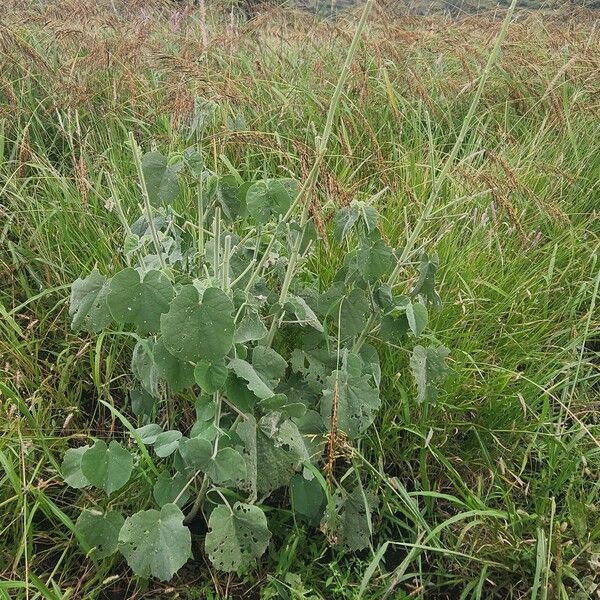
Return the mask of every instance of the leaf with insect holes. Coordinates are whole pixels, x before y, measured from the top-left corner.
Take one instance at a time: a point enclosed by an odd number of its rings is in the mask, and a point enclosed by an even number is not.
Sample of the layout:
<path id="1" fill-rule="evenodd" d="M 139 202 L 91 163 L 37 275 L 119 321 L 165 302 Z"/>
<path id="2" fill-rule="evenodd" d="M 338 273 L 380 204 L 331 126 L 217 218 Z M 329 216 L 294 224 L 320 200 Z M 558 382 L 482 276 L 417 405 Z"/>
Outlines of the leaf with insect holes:
<path id="1" fill-rule="evenodd" d="M 65 453 L 61 467 L 61 474 L 66 484 L 76 489 L 81 489 L 91 485 L 90 481 L 86 478 L 81 469 L 81 458 L 90 447 L 87 445 L 81 447 L 68 449 Z"/>
<path id="2" fill-rule="evenodd" d="M 235 343 L 244 343 L 250 341 L 254 341 L 263 339 L 267 335 L 268 331 L 257 312 L 248 310 L 242 320 L 237 327 L 235 332 L 234 339 Z"/>
<path id="3" fill-rule="evenodd" d="M 378 390 L 371 385 L 371 377 L 367 375 L 359 376 L 353 376 L 341 369 L 333 372 L 326 382 L 326 388 L 323 392 L 320 409 L 324 422 L 330 426 L 331 422 L 333 402 L 337 402 L 337 430 L 344 433 L 352 439 L 357 437 L 372 424 L 375 414 L 381 403 Z"/>
<path id="4" fill-rule="evenodd" d="M 112 319 L 106 301 L 109 280 L 99 273 L 98 269 L 94 269 L 87 277 L 78 279 L 72 284 L 69 308 L 69 313 L 71 317 L 71 325 L 74 331 L 83 330 L 90 332 L 99 332 L 110 324 Z"/>
<path id="5" fill-rule="evenodd" d="M 190 531 L 183 523 L 184 516 L 180 509 L 173 503 L 163 505 L 160 511 L 153 509 L 139 512 L 127 518 L 119 534 L 119 549 L 126 559 L 128 564 L 136 575 L 146 578 L 152 576 L 162 581 L 167 581 L 192 557 L 191 548 L 191 536 Z"/>
<path id="6" fill-rule="evenodd" d="M 176 168 L 168 164 L 167 158 L 158 152 L 148 152 L 141 158 L 142 170 L 151 206 L 157 207 L 170 205 L 178 196 L 180 192 L 180 188 Z"/>
<path id="7" fill-rule="evenodd" d="M 92 551 L 92 555 L 97 559 L 103 559 L 115 553 L 118 547 L 118 540 L 119 532 L 124 523 L 124 519 L 118 511 L 110 511 L 106 513 L 102 513 L 88 510 L 84 510 L 77 519 L 76 526 L 83 539 Z"/>
<path id="8" fill-rule="evenodd" d="M 213 565 L 220 570 L 226 572 L 243 571 L 265 552 L 271 537 L 265 514 L 258 506 L 237 502 L 231 509 L 226 506 L 217 506 L 211 514 L 208 525 L 209 531 L 206 536 L 205 545 L 206 551 Z"/>
<path id="9" fill-rule="evenodd" d="M 180 445 L 180 453 L 187 467 L 193 471 L 201 471 L 207 474 L 216 485 L 236 485 L 246 478 L 246 464 L 241 454 L 233 448 L 227 447 L 219 449 L 215 456 L 213 456 L 213 445 L 205 439 L 196 437 L 187 440 Z"/>
<path id="10" fill-rule="evenodd" d="M 154 345 L 153 352 L 153 357 L 159 377 L 167 382 L 173 392 L 179 392 L 190 388 L 195 384 L 194 373 L 194 367 L 191 363 L 183 361 L 171 354 L 165 347 L 163 341 L 159 338 Z"/>
<path id="11" fill-rule="evenodd" d="M 422 296 L 427 302 L 432 304 L 436 308 L 441 307 L 441 300 L 435 288 L 435 275 L 439 266 L 439 259 L 436 253 L 430 257 L 424 252 L 421 257 L 419 272 L 419 277 L 411 293 L 411 296 Z"/>
<path id="12" fill-rule="evenodd" d="M 369 546 L 372 534 L 371 514 L 378 507 L 378 500 L 375 495 L 357 486 L 350 494 L 342 488 L 335 492 L 333 505 L 329 507 L 324 520 L 327 526 L 327 534 L 337 548 L 347 552 L 357 552 Z"/>
<path id="13" fill-rule="evenodd" d="M 166 470 L 161 472 L 153 487 L 153 498 L 160 508 L 166 504 L 174 503 L 177 499 L 176 505 L 181 508 L 187 502 L 190 497 L 189 486 L 187 489 L 188 478 L 182 473 L 171 474 Z"/>
<path id="14" fill-rule="evenodd" d="M 237 359 L 231 359 L 228 366 L 235 374 L 239 378 L 244 380 L 249 390 L 260 399 L 264 399 L 269 398 L 274 395 L 274 391 L 263 381 L 253 366 L 245 360 Z"/>
<path id="15" fill-rule="evenodd" d="M 203 393 L 208 394 L 212 394 L 223 388 L 227 379 L 228 371 L 223 359 L 212 362 L 206 360 L 202 360 L 197 363 L 194 369 L 194 378 L 196 382 L 201 388 Z"/>
<path id="16" fill-rule="evenodd" d="M 173 286 L 169 280 L 162 272 L 155 270 L 147 271 L 142 280 L 136 269 L 128 267 L 115 275 L 111 280 L 107 301 L 110 312 L 116 322 L 121 323 L 130 323 L 136 325 L 139 333 L 144 335 L 150 332 L 158 332 L 161 314 L 167 312 L 174 293 Z"/>
<path id="17" fill-rule="evenodd" d="M 108 446 L 103 440 L 97 440 L 92 447 L 83 454 L 81 461 L 81 469 L 84 475 L 94 486 L 104 490 L 109 496 L 114 492 L 122 488 L 129 480 L 133 467 L 133 455 L 118 442 L 113 440 Z"/>
<path id="18" fill-rule="evenodd" d="M 246 193 L 246 201 L 249 214 L 259 223 L 266 223 L 273 217 L 277 217 L 286 213 L 297 196 L 298 192 L 297 182 L 294 179 L 285 178 L 281 179 L 265 179 L 256 182 L 249 187 Z"/>
<path id="19" fill-rule="evenodd" d="M 435 402 L 439 393 L 438 386 L 445 378 L 449 370 L 445 361 L 449 354 L 449 350 L 444 347 L 435 348 L 431 347 L 426 348 L 418 344 L 414 349 L 410 359 L 410 366 L 417 384 L 418 392 L 417 398 L 419 402 Z"/>
<path id="20" fill-rule="evenodd" d="M 323 326 L 312 309 L 311 309 L 303 298 L 296 296 L 289 296 L 285 304 L 285 310 L 294 314 L 299 323 L 303 326 L 308 325 L 320 332 L 324 331 Z"/>
<path id="21" fill-rule="evenodd" d="M 195 362 L 202 360 L 217 361 L 227 355 L 233 343 L 234 323 L 232 302 L 223 291 L 215 287 L 209 287 L 204 290 L 201 301 L 198 291 L 194 285 L 184 285 L 179 294 L 173 299 L 169 311 L 161 316 L 161 330 L 165 347 L 175 356 L 181 360 Z"/>
<path id="22" fill-rule="evenodd" d="M 268 494 L 281 487 L 287 485 L 300 464 L 300 459 L 297 454 L 284 447 L 277 437 L 270 437 L 264 432 L 270 428 L 269 418 L 267 414 L 257 423 L 254 417 L 250 417 L 237 425 L 236 432 L 244 445 L 241 450 L 246 462 L 248 483 L 253 495 L 260 494 Z"/>

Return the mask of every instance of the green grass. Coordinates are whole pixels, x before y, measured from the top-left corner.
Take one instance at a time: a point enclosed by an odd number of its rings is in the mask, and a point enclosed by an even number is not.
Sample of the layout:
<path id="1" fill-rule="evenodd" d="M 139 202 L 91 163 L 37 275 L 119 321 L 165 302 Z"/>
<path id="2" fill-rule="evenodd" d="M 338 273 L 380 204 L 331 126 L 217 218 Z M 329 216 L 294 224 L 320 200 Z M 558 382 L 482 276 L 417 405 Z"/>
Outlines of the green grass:
<path id="1" fill-rule="evenodd" d="M 600 80 L 596 63 L 600 45 L 592 23 L 541 19 L 535 15 L 512 25 L 499 67 L 491 73 L 478 112 L 418 243 L 440 255 L 440 291 L 444 305 L 432 322 L 431 335 L 451 349 L 452 374 L 437 404 L 424 411 L 416 402 L 405 349 L 384 351 L 384 409 L 356 452 L 355 466 L 380 497 L 372 551 L 346 556 L 335 555 L 320 532 L 296 525 L 285 512 L 273 519 L 277 545 L 254 571 L 239 580 L 212 573 L 195 541 L 195 559 L 167 586 L 136 580 L 117 558 L 97 565 L 80 550 L 72 525 L 90 495 L 66 489 L 57 471 L 69 444 L 119 432 L 120 424 L 98 400 L 123 408 L 130 343 L 118 336 L 84 337 L 68 330 L 68 285 L 96 265 L 109 273 L 122 240 L 117 216 L 107 208 L 109 173 L 130 217 L 139 201 L 127 136 L 132 130 L 145 150 L 178 151 L 186 147 L 186 125 L 196 96 L 218 102 L 220 115 L 204 145 L 213 169 L 226 174 L 229 162 L 246 178 L 291 174 L 302 179 L 310 169 L 330 99 L 353 32 L 354 20 L 315 24 L 305 15 L 271 13 L 231 32 L 215 14 L 209 24 L 210 47 L 204 50 L 196 11 L 174 32 L 168 9 L 130 10 L 114 15 L 110 4 L 91 3 L 80 9 L 62 2 L 45 9 L 1 8 L 0 41 L 0 598 L 110 598 L 173 597 L 356 598 L 364 581 L 364 598 L 592 598 L 598 581 L 600 437 L 598 420 L 600 319 L 599 314 Z M 316 190 L 326 216 L 328 207 L 387 190 L 378 201 L 389 241 L 400 247 L 420 218 L 431 187 L 460 130 L 500 23 L 480 17 L 454 23 L 440 18 L 389 20 L 376 15 L 353 67 Z M 113 501 L 126 512 L 150 503 L 151 485 L 141 476 Z M 332 251 L 321 256 L 318 267 L 326 286 L 346 251 L 333 243 Z M 192 216 L 193 199 L 185 193 L 177 209 Z"/>

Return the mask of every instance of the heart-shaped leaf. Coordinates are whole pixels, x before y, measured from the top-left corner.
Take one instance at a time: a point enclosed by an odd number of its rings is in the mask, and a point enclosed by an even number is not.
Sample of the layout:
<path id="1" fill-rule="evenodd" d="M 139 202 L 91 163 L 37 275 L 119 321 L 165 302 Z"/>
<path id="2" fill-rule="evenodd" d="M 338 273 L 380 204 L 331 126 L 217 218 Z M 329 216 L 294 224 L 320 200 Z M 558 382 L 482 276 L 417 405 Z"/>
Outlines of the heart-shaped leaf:
<path id="1" fill-rule="evenodd" d="M 264 512 L 257 506 L 238 502 L 231 508 L 224 506 L 218 506 L 212 511 L 209 521 L 209 531 L 206 536 L 205 546 L 210 560 L 216 568 L 225 572 L 242 571 L 252 564 L 256 558 L 260 557 L 265 551 L 268 545 L 271 535 Z"/>
<path id="2" fill-rule="evenodd" d="M 170 430 L 158 434 L 154 443 L 154 449 L 157 456 L 164 458 L 170 455 L 178 449 L 179 441 L 182 437 L 182 433 L 177 430 Z"/>
<path id="3" fill-rule="evenodd" d="M 129 479 L 133 468 L 133 455 L 118 442 L 113 440 L 108 446 L 103 440 L 97 440 L 93 446 L 82 455 L 81 462 L 81 469 L 84 476 L 96 487 L 102 489 L 109 495 L 123 487 Z"/>
<path id="4" fill-rule="evenodd" d="M 195 362 L 202 360 L 217 361 L 226 356 L 232 346 L 234 329 L 233 304 L 226 294 L 218 288 L 210 287 L 204 290 L 201 303 L 198 291 L 194 285 L 185 285 L 171 303 L 169 311 L 161 316 L 161 330 L 165 347 L 175 356 L 181 360 Z"/>
<path id="5" fill-rule="evenodd" d="M 180 509 L 173 503 L 163 505 L 160 511 L 153 509 L 139 512 L 127 518 L 119 534 L 119 549 L 126 559 L 130 567 L 137 576 L 144 577 L 153 576 L 162 581 L 168 581 L 191 557 L 191 537 L 190 530 L 183 525 L 184 516 Z"/>
<path id="6" fill-rule="evenodd" d="M 93 554 L 98 559 L 102 559 L 108 557 L 117 551 L 119 533 L 124 523 L 124 519 L 120 513 L 116 511 L 110 511 L 106 513 L 102 513 L 88 510 L 84 510 L 80 515 L 76 523 L 76 527 Z"/>
<path id="7" fill-rule="evenodd" d="M 201 360 L 196 366 L 194 370 L 194 377 L 196 382 L 201 388 L 203 393 L 208 394 L 212 394 L 217 391 L 222 389 L 225 384 L 228 373 L 227 367 L 222 359 L 213 363 L 206 360 Z"/>
<path id="8" fill-rule="evenodd" d="M 267 179 L 256 182 L 249 187 L 246 194 L 246 200 L 248 212 L 254 219 L 260 223 L 266 223 L 271 218 L 283 215 L 287 212 L 298 193 L 297 181 L 287 178 L 282 179 Z"/>
<path id="9" fill-rule="evenodd" d="M 151 205 L 157 207 L 169 205 L 179 196 L 180 190 L 176 169 L 168 164 L 167 158 L 158 152 L 148 152 L 142 158 L 142 171 Z"/>
<path id="10" fill-rule="evenodd" d="M 174 294 L 173 286 L 167 277 L 160 271 L 152 270 L 146 273 L 142 280 L 137 270 L 129 267 L 116 274 L 111 280 L 107 301 L 110 312 L 117 323 L 134 323 L 141 334 L 158 331 L 160 324 L 160 316 L 167 311 Z"/>
<path id="11" fill-rule="evenodd" d="M 87 445 L 81 447 L 68 449 L 65 453 L 61 467 L 61 474 L 66 484 L 76 489 L 81 489 L 91 485 L 89 480 L 86 478 L 81 469 L 81 460 L 83 455 L 90 447 Z"/>
<path id="12" fill-rule="evenodd" d="M 154 485 L 153 490 L 153 497 L 159 507 L 163 506 L 170 503 L 176 503 L 178 507 L 182 507 L 187 502 L 190 497 L 190 491 L 186 486 L 188 483 L 188 478 L 182 473 L 177 473 L 173 476 L 166 470 L 161 472 Z"/>
<path id="13" fill-rule="evenodd" d="M 106 301 L 108 290 L 108 280 L 94 268 L 91 273 L 84 279 L 79 278 L 72 284 L 69 311 L 72 320 L 71 325 L 75 331 L 82 329 L 91 332 L 99 332 L 110 324 L 111 316 Z"/>

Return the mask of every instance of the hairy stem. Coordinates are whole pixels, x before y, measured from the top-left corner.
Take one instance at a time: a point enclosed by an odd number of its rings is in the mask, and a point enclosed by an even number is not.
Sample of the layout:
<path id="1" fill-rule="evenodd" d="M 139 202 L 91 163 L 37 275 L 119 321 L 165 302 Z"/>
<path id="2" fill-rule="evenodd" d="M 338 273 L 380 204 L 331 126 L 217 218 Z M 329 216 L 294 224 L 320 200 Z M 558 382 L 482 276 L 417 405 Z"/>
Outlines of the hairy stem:
<path id="1" fill-rule="evenodd" d="M 132 150 L 134 162 L 137 172 L 143 199 L 144 208 L 156 253 L 162 268 L 166 270 L 166 264 L 163 255 L 157 231 L 154 223 L 151 204 L 142 167 L 139 148 L 132 132 L 129 132 L 129 139 Z"/>

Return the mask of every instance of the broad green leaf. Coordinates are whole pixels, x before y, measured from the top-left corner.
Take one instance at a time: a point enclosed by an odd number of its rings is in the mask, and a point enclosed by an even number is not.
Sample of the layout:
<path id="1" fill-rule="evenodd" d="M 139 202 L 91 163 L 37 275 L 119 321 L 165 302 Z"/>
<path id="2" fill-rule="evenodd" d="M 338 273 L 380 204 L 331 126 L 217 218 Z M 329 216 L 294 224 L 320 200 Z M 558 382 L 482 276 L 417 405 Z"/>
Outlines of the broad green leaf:
<path id="1" fill-rule="evenodd" d="M 223 359 L 213 362 L 202 360 L 198 362 L 194 369 L 194 377 L 196 382 L 201 388 L 203 393 L 207 394 L 211 394 L 222 389 L 227 379 L 228 371 Z"/>
<path id="2" fill-rule="evenodd" d="M 213 482 L 218 485 L 237 485 L 245 479 L 247 475 L 246 463 L 241 454 L 236 450 L 230 447 L 226 447 L 219 450 L 214 458 L 208 464 L 205 471 Z"/>
<path id="3" fill-rule="evenodd" d="M 439 259 L 436 253 L 430 257 L 424 252 L 421 257 L 419 272 L 419 277 L 411 293 L 412 296 L 422 296 L 427 302 L 432 303 L 435 308 L 441 307 L 441 300 L 435 288 L 435 275 L 439 266 Z"/>
<path id="4" fill-rule="evenodd" d="M 123 487 L 129 480 L 133 467 L 133 455 L 118 442 L 114 440 L 108 445 L 102 440 L 97 440 L 92 447 L 83 454 L 81 461 L 81 469 L 85 477 L 96 487 L 102 489 L 109 495 Z"/>
<path id="5" fill-rule="evenodd" d="M 445 378 L 448 372 L 448 368 L 445 361 L 450 351 L 444 347 L 435 348 L 431 347 L 426 348 L 418 344 L 414 349 L 410 359 L 410 365 L 417 384 L 419 402 L 435 402 L 438 395 L 438 386 Z"/>
<path id="6" fill-rule="evenodd" d="M 378 390 L 370 385 L 371 378 L 367 375 L 359 377 L 352 376 L 343 371 L 334 371 L 327 381 L 327 386 L 323 393 L 321 404 L 321 414 L 325 423 L 330 427 L 333 403 L 337 402 L 337 430 L 343 432 L 352 439 L 356 438 L 370 426 L 381 403 Z"/>
<path id="7" fill-rule="evenodd" d="M 141 280 L 138 271 L 129 267 L 115 274 L 111 281 L 107 301 L 110 312 L 116 322 L 121 323 L 132 323 L 136 326 L 140 334 L 144 335 L 150 332 L 158 332 L 161 314 L 167 312 L 174 293 L 173 286 L 169 280 L 162 272 L 155 270 L 148 271 Z"/>
<path id="8" fill-rule="evenodd" d="M 230 371 L 225 386 L 225 392 L 228 400 L 244 413 L 251 413 L 255 405 L 259 399 L 248 387 L 246 380 L 238 376 L 232 371 Z"/>
<path id="9" fill-rule="evenodd" d="M 155 443 L 159 434 L 162 433 L 162 427 L 158 424 L 148 424 L 135 430 L 143 444 L 147 445 L 151 445 Z"/>
<path id="10" fill-rule="evenodd" d="M 92 551 L 92 555 L 98 559 L 102 559 L 112 555 L 117 551 L 119 533 L 124 523 L 124 519 L 120 513 L 116 511 L 110 511 L 106 513 L 102 513 L 96 511 L 84 510 L 77 519 L 76 526 L 85 541 Z"/>
<path id="11" fill-rule="evenodd" d="M 390 272 L 393 266 L 394 258 L 392 250 L 377 233 L 373 236 L 362 240 L 361 246 L 356 256 L 357 264 L 359 271 L 364 279 L 368 281 L 375 281 L 379 279 Z"/>
<path id="12" fill-rule="evenodd" d="M 300 474 L 296 474 L 292 479 L 290 483 L 290 493 L 293 510 L 299 516 L 314 524 L 318 524 L 320 520 L 326 505 L 326 498 L 322 487 L 316 476 L 309 480 Z"/>
<path id="13" fill-rule="evenodd" d="M 178 449 L 179 441 L 182 437 L 182 433 L 177 430 L 170 430 L 157 434 L 154 444 L 154 451 L 158 457 L 163 458 L 169 456 Z"/>
<path id="14" fill-rule="evenodd" d="M 232 509 L 226 506 L 217 506 L 211 514 L 209 521 L 209 531 L 206 536 L 205 547 L 210 560 L 217 569 L 227 572 L 238 571 L 243 571 L 265 552 L 271 536 L 269 531 L 265 514 L 258 506 L 237 502 Z"/>
<path id="15" fill-rule="evenodd" d="M 213 445 L 206 439 L 198 437 L 193 437 L 182 442 L 179 446 L 179 452 L 185 463 L 188 468 L 193 471 L 205 471 L 206 466 L 211 459 L 213 449 Z"/>
<path id="16" fill-rule="evenodd" d="M 143 422 L 151 417 L 156 401 L 156 399 L 145 390 L 137 389 L 131 389 L 129 393 L 131 404 L 131 408 L 135 416 L 141 418 Z"/>
<path id="17" fill-rule="evenodd" d="M 162 339 L 158 339 L 153 348 L 153 357 L 157 371 L 160 377 L 167 382 L 173 392 L 179 392 L 183 390 L 191 388 L 195 383 L 194 374 L 194 366 L 190 363 L 181 360 L 170 353 L 165 347 Z"/>
<path id="18" fill-rule="evenodd" d="M 263 381 L 255 369 L 253 365 L 244 360 L 238 359 L 232 359 L 229 363 L 229 367 L 235 374 L 239 378 L 244 380 L 249 390 L 260 399 L 264 399 L 269 398 L 274 395 L 274 391 Z"/>
<path id="19" fill-rule="evenodd" d="M 148 152 L 142 158 L 142 169 L 151 205 L 155 207 L 166 206 L 170 204 L 178 197 L 180 190 L 176 169 L 168 164 L 167 158 L 158 152 Z"/>
<path id="20" fill-rule="evenodd" d="M 257 423 L 253 416 L 237 425 L 236 432 L 244 445 L 242 453 L 246 461 L 248 483 L 254 498 L 259 494 L 268 494 L 281 487 L 287 485 L 300 464 L 300 459 L 296 453 L 283 447 L 280 440 L 276 436 L 277 430 L 272 432 L 274 437 L 270 437 L 264 432 L 270 428 L 269 417 L 265 416 Z"/>
<path id="21" fill-rule="evenodd" d="M 81 447 L 68 449 L 65 453 L 61 467 L 61 474 L 66 484 L 76 489 L 81 489 L 91 485 L 90 481 L 86 478 L 81 469 L 81 460 L 83 455 L 90 447 L 87 445 Z"/>
<path id="22" fill-rule="evenodd" d="M 264 413 L 275 411 L 281 412 L 291 418 L 302 418 L 306 413 L 307 408 L 306 405 L 300 402 L 290 403 L 286 395 L 284 394 L 277 394 L 269 398 L 262 400 L 258 403 L 258 408 Z"/>
<path id="23" fill-rule="evenodd" d="M 333 514 L 326 515 L 326 520 L 328 527 L 328 535 L 333 541 L 335 546 L 345 551 L 354 552 L 362 550 L 368 546 L 372 535 L 371 514 L 378 505 L 377 497 L 357 486 L 350 494 L 343 489 L 336 490 L 334 498 Z"/>
<path id="24" fill-rule="evenodd" d="M 274 386 L 284 375 L 287 368 L 287 361 L 273 349 L 265 346 L 256 346 L 252 352 L 252 364 L 254 368 L 265 381 Z"/>
<path id="25" fill-rule="evenodd" d="M 182 473 L 177 473 L 173 476 L 166 470 L 161 472 L 154 485 L 153 490 L 153 497 L 159 507 L 172 503 L 179 497 L 176 503 L 180 508 L 187 502 L 190 497 L 189 486 L 187 489 L 188 478 Z"/>
<path id="26" fill-rule="evenodd" d="M 342 301 L 341 312 L 339 316 L 340 330 L 342 336 L 346 338 L 355 336 L 361 332 L 366 323 L 366 314 L 369 309 L 369 304 L 364 291 L 358 288 L 354 288 L 348 295 L 343 297 Z M 336 310 L 332 317 L 337 328 L 338 322 L 338 312 Z"/>
<path id="27" fill-rule="evenodd" d="M 195 362 L 202 360 L 217 361 L 226 356 L 232 346 L 234 329 L 233 304 L 226 294 L 218 288 L 209 287 L 204 291 L 201 303 L 198 291 L 194 285 L 185 285 L 171 303 L 169 311 L 161 316 L 161 329 L 165 347 L 175 356 L 181 360 Z"/>
<path id="28" fill-rule="evenodd" d="M 136 575 L 146 578 L 152 576 L 162 581 L 168 581 L 191 557 L 191 537 L 190 530 L 183 525 L 184 516 L 180 509 L 173 503 L 163 505 L 160 511 L 153 509 L 139 512 L 126 519 L 119 535 L 119 549 L 126 559 L 130 567 Z"/>
<path id="29" fill-rule="evenodd" d="M 419 303 L 411 303 L 406 306 L 406 315 L 409 326 L 411 330 L 416 337 L 420 336 L 423 331 L 426 327 L 428 322 L 428 312 L 426 307 Z"/>
<path id="30" fill-rule="evenodd" d="M 265 223 L 273 217 L 277 217 L 286 213 L 295 199 L 298 193 L 297 182 L 291 179 L 267 179 L 256 182 L 249 187 L 246 193 L 246 200 L 248 212 L 254 219 L 260 223 Z"/>
<path id="31" fill-rule="evenodd" d="M 236 329 L 234 337 L 235 343 L 244 343 L 250 341 L 254 341 L 263 339 L 267 335 L 268 331 L 257 312 L 249 310 L 246 313 L 244 317 Z"/>
<path id="32" fill-rule="evenodd" d="M 131 368 L 133 374 L 140 383 L 145 391 L 153 397 L 157 399 L 160 395 L 159 386 L 159 373 L 153 355 L 153 351 L 154 343 L 152 338 L 138 341 L 133 351 Z"/>
<path id="33" fill-rule="evenodd" d="M 241 454 L 233 448 L 227 447 L 219 449 L 217 453 L 213 458 L 213 445 L 205 439 L 199 438 L 191 438 L 180 445 L 180 453 L 187 467 L 192 470 L 205 472 L 216 485 L 236 485 L 246 478 L 246 464 Z"/>
<path id="34" fill-rule="evenodd" d="M 111 316 L 106 301 L 108 290 L 108 280 L 95 269 L 84 279 L 79 278 L 72 284 L 69 311 L 71 318 L 71 326 L 76 331 L 82 329 L 91 332 L 99 332 L 110 324 Z"/>
<path id="35" fill-rule="evenodd" d="M 285 310 L 294 314 L 301 325 L 308 325 L 321 332 L 324 331 L 323 326 L 312 309 L 311 309 L 303 298 L 296 296 L 289 296 L 285 304 Z"/>

